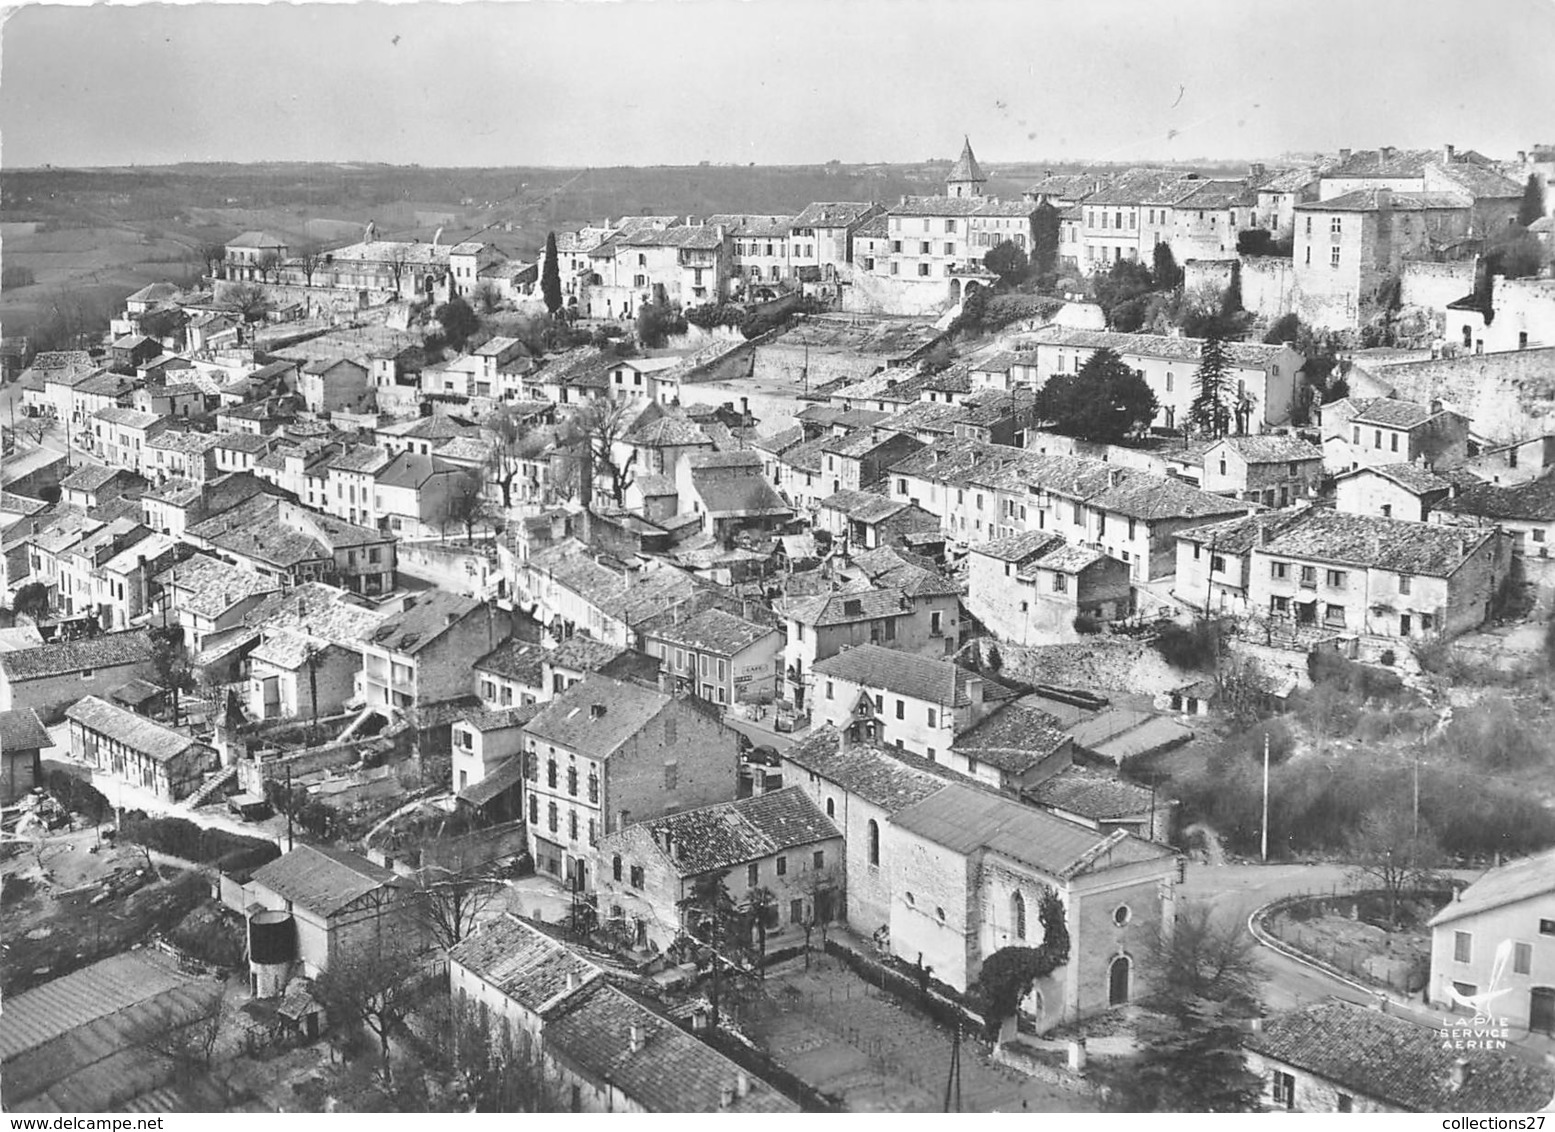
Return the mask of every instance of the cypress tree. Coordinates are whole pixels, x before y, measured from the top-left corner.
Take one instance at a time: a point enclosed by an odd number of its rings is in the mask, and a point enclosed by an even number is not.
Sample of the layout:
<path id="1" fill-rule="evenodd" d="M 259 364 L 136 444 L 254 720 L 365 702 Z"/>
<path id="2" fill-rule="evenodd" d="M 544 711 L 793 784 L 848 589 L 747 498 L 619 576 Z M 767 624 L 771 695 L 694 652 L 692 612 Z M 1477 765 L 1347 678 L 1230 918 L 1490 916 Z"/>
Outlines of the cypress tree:
<path id="1" fill-rule="evenodd" d="M 563 304 L 555 232 L 550 232 L 547 237 L 541 279 L 541 286 L 544 302 L 550 314 L 555 316 Z"/>
<path id="2" fill-rule="evenodd" d="M 1225 435 L 1229 428 L 1231 414 L 1227 403 L 1229 362 L 1224 343 L 1218 335 L 1212 333 L 1205 338 L 1195 379 L 1196 394 L 1189 413 L 1190 423 L 1199 431 L 1216 438 Z"/>
<path id="3" fill-rule="evenodd" d="M 1526 229 L 1545 215 L 1545 199 L 1543 186 L 1536 173 L 1529 173 L 1517 214 L 1517 223 Z"/>

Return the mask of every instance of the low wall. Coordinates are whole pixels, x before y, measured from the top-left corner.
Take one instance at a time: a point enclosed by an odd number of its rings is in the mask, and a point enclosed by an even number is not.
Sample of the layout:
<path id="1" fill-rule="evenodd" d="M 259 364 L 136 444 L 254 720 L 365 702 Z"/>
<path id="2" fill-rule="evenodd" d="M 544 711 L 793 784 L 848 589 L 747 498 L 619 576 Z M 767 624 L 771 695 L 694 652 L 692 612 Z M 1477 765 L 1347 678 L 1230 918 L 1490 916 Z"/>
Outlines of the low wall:
<path id="1" fill-rule="evenodd" d="M 423 868 L 439 868 L 454 871 L 463 871 L 521 855 L 527 849 L 526 824 L 520 820 L 429 843 L 422 848 L 421 861 Z"/>
<path id="2" fill-rule="evenodd" d="M 995 1063 L 1009 1067 L 1025 1075 L 1047 1082 L 1065 1090 L 1087 1096 L 1101 1098 L 1105 1092 L 1104 1088 L 1071 1072 L 1066 1068 L 1049 1064 L 1041 1058 L 1038 1052 L 1015 1040 L 996 1044 L 992 1051 L 991 1058 Z"/>
<path id="3" fill-rule="evenodd" d="M 472 547 L 438 541 L 402 542 L 398 544 L 396 566 L 397 572 L 431 583 L 438 589 L 483 600 L 493 597 L 502 575 L 494 548 Z"/>

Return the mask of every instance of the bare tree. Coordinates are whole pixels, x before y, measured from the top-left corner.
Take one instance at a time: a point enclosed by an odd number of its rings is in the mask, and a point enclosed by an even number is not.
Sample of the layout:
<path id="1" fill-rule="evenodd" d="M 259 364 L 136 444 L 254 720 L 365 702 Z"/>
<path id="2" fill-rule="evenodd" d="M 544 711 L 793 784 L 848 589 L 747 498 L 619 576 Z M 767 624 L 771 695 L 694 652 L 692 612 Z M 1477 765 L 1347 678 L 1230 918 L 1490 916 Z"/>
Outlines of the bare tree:
<path id="1" fill-rule="evenodd" d="M 402 243 L 396 243 L 391 246 L 384 258 L 383 262 L 393 281 L 393 286 L 396 296 L 402 297 L 402 281 L 409 262 L 409 253 L 407 247 Z"/>
<path id="2" fill-rule="evenodd" d="M 217 276 L 226 258 L 226 250 L 225 245 L 219 242 L 206 242 L 198 245 L 194 253 L 203 265 L 207 274 L 213 277 Z"/>
<path id="3" fill-rule="evenodd" d="M 434 508 L 434 518 L 445 541 L 448 525 L 464 526 L 468 540 L 473 541 L 475 529 L 486 522 L 491 513 L 483 496 L 484 477 L 480 469 L 470 468 L 452 477 L 445 492 Z"/>
<path id="4" fill-rule="evenodd" d="M 219 984 L 210 989 L 209 999 L 202 1006 L 201 1013 L 192 1020 L 185 1020 L 170 1008 L 145 1024 L 133 1044 L 170 1058 L 178 1072 L 209 1069 L 226 1014 L 226 998 Z"/>
<path id="5" fill-rule="evenodd" d="M 455 868 L 425 864 L 418 875 L 416 887 L 411 897 L 414 914 L 438 945 L 445 949 L 451 948 L 469 935 L 487 908 L 504 887 L 489 865 Z"/>
<path id="6" fill-rule="evenodd" d="M 390 1039 L 404 1031 L 407 1019 L 427 991 L 427 978 L 419 959 L 408 947 L 388 946 L 379 949 L 362 949 L 332 960 L 329 968 L 316 980 L 316 991 L 333 1023 L 346 1026 L 362 1025 L 378 1039 L 384 1080 L 393 1080 L 390 1065 Z"/>
<path id="7" fill-rule="evenodd" d="M 502 505 L 505 510 L 512 507 L 512 484 L 523 472 L 525 464 L 533 461 L 544 453 L 547 439 L 543 433 L 531 427 L 525 417 L 513 407 L 504 405 L 485 419 L 483 427 L 491 444 L 486 466 L 490 480 L 499 487 L 502 493 Z"/>
<path id="8" fill-rule="evenodd" d="M 1209 905 L 1190 903 L 1178 911 L 1171 932 L 1162 932 L 1152 939 L 1143 962 L 1153 994 L 1171 1005 L 1193 999 L 1230 1003 L 1246 1007 L 1256 1003 L 1262 972 L 1256 955 L 1257 943 L 1236 918 L 1220 923 L 1214 921 Z"/>
<path id="9" fill-rule="evenodd" d="M 1368 883 L 1380 886 L 1388 896 L 1390 921 L 1397 926 L 1400 896 L 1410 890 L 1431 885 L 1435 880 L 1435 870 L 1443 858 L 1439 842 L 1433 830 L 1408 808 L 1400 804 L 1370 810 L 1348 842 L 1351 879 L 1357 883 Z"/>
<path id="10" fill-rule="evenodd" d="M 590 466 L 584 469 L 580 484 L 585 495 L 584 504 L 591 502 L 593 477 L 608 476 L 610 493 L 617 506 L 623 505 L 625 492 L 635 478 L 636 450 L 623 457 L 617 448 L 631 430 L 634 420 L 625 404 L 598 398 L 582 406 L 574 413 L 567 426 L 570 433 L 586 442 L 585 451 Z"/>
<path id="11" fill-rule="evenodd" d="M 225 300 L 233 305 L 247 322 L 260 321 L 269 310 L 271 306 L 270 296 L 264 287 L 251 283 L 244 283 L 231 288 L 225 295 Z"/>
<path id="12" fill-rule="evenodd" d="M 276 273 L 283 262 L 280 253 L 273 249 L 267 249 L 260 252 L 254 260 L 254 265 L 264 282 L 273 282 Z"/>
<path id="13" fill-rule="evenodd" d="M 310 288 L 313 286 L 313 279 L 315 275 L 325 262 L 325 252 L 316 249 L 304 252 L 295 260 L 305 279 L 305 285 Z"/>

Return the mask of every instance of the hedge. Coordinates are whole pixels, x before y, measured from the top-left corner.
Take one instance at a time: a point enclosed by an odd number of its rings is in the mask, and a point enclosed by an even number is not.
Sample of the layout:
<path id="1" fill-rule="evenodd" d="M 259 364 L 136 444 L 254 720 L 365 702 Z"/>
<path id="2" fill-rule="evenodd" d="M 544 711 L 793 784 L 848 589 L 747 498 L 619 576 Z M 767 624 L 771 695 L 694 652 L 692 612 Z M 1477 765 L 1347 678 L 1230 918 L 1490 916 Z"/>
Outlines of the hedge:
<path id="1" fill-rule="evenodd" d="M 122 836 L 129 841 L 166 854 L 202 864 L 212 864 L 226 872 L 255 868 L 282 855 L 279 846 L 267 840 L 239 835 L 217 828 L 202 828 L 189 820 L 175 817 L 153 818 L 136 817 L 123 822 Z"/>

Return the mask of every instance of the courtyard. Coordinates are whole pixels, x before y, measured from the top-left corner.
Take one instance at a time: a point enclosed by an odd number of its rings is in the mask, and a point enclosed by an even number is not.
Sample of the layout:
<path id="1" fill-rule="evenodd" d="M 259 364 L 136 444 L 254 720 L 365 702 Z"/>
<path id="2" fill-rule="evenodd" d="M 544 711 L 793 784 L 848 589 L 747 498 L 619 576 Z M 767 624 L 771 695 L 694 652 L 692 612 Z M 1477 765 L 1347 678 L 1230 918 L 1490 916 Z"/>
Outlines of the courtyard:
<path id="1" fill-rule="evenodd" d="M 953 1035 L 919 1009 L 867 982 L 833 956 L 812 952 L 808 970 L 802 956 L 770 967 L 763 984 L 735 1006 L 735 1021 L 748 1036 L 788 1070 L 818 1090 L 836 1098 L 846 1110 L 874 1112 L 943 1112 L 953 1050 Z M 1091 1098 L 993 1063 L 981 1036 L 963 1035 L 961 1050 L 961 1110 L 985 1112 L 1051 1112 L 1096 1111 Z"/>

